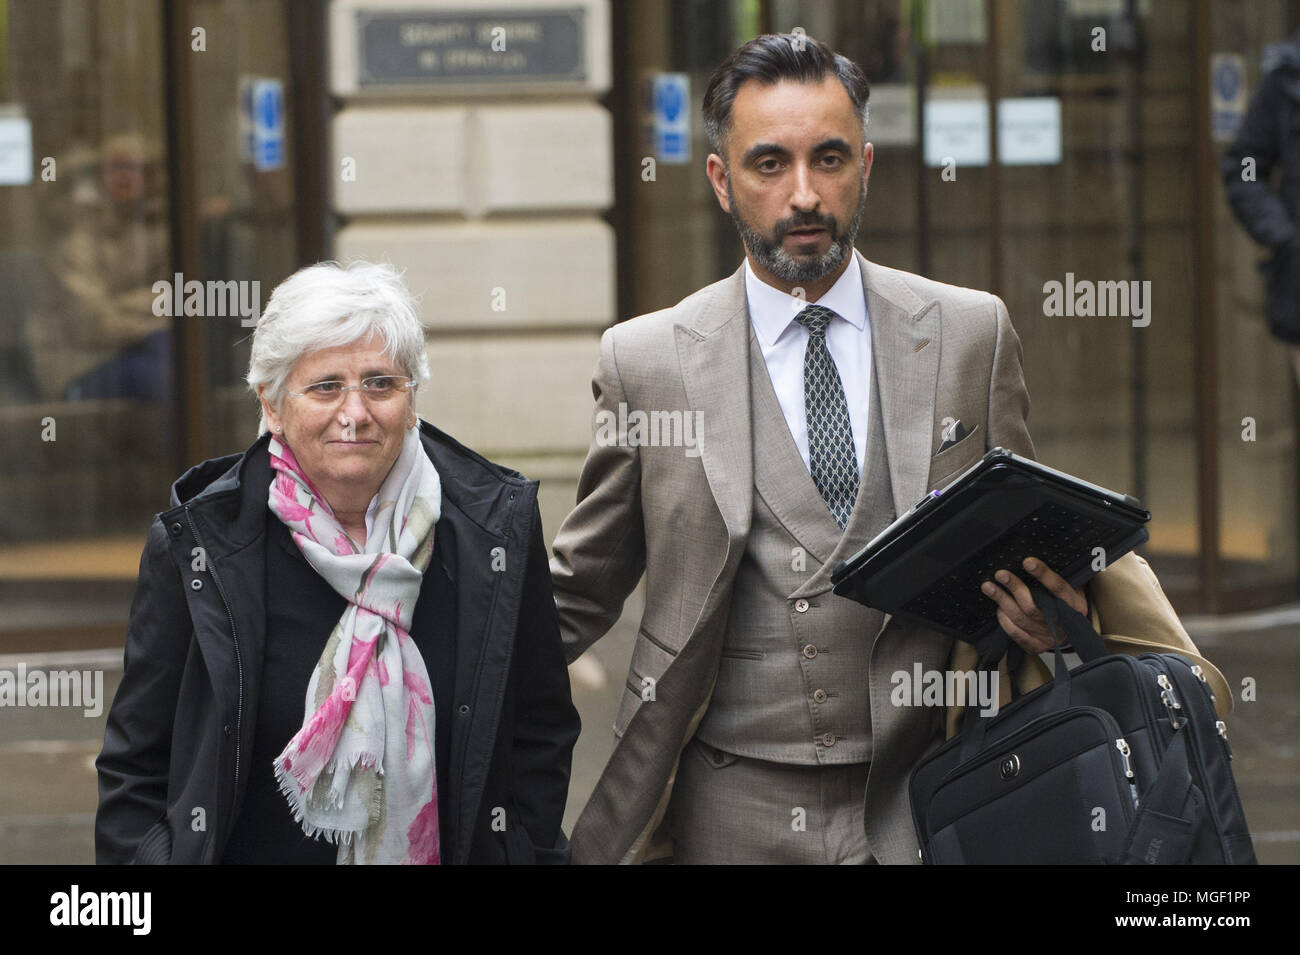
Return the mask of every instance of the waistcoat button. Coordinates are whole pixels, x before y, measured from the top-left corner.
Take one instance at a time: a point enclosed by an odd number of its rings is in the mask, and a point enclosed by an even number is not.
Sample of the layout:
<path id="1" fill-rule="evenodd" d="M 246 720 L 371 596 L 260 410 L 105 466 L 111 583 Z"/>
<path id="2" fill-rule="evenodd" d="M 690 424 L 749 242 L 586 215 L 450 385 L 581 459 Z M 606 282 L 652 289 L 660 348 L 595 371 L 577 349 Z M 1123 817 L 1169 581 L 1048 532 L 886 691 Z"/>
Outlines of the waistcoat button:
<path id="1" fill-rule="evenodd" d="M 795 610 L 799 613 L 805 613 L 809 608 L 809 602 L 805 599 L 799 598 L 795 604 Z"/>
<path id="2" fill-rule="evenodd" d="M 824 703 L 828 699 L 828 695 L 824 689 L 817 689 L 813 694 L 814 701 L 818 703 Z"/>
<path id="3" fill-rule="evenodd" d="M 822 736 L 821 741 L 825 747 L 832 747 L 836 742 L 836 736 L 832 733 L 827 733 Z"/>
<path id="4" fill-rule="evenodd" d="M 812 659 L 816 657 L 818 653 L 818 649 L 815 645 L 809 644 L 804 646 L 802 652 L 804 657 L 808 659 Z"/>

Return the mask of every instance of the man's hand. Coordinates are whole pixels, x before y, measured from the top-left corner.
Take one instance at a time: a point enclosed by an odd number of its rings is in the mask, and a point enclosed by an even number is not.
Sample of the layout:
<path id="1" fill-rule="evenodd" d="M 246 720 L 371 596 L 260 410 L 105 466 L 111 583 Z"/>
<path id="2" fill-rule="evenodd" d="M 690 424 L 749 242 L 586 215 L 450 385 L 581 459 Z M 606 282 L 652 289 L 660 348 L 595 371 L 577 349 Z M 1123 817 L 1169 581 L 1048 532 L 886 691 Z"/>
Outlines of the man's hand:
<path id="1" fill-rule="evenodd" d="M 1040 610 L 1035 603 L 1028 586 L 1019 576 L 1006 570 L 1000 570 L 994 575 L 997 582 L 987 581 L 982 585 L 983 592 L 998 605 L 997 619 L 1003 630 L 1027 652 L 1036 654 L 1053 648 L 1055 641 Z M 1085 595 L 1036 558 L 1029 556 L 1023 562 L 1024 568 L 1048 590 L 1084 616 L 1088 616 L 1088 603 Z"/>

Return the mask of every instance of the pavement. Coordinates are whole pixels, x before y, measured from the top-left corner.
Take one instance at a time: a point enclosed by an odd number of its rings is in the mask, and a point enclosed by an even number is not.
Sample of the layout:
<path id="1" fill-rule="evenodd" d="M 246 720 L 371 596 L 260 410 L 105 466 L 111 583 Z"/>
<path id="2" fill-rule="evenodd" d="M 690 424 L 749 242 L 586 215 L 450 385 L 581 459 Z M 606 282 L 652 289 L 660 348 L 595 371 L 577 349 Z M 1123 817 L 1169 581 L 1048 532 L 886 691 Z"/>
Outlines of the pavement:
<path id="1" fill-rule="evenodd" d="M 97 797 L 94 760 L 101 746 L 108 707 L 121 676 L 121 648 L 0 656 L 0 671 L 17 672 L 18 665 L 102 673 L 102 711 L 92 715 L 83 707 L 0 707 L 0 864 L 93 863 L 93 819 Z M 1235 711 L 1226 723 L 1234 755 L 1233 769 L 1261 863 L 1300 863 L 1300 739 L 1300 607 L 1299 603 L 1262 612 L 1218 617 L 1185 617 L 1182 621 L 1203 653 L 1222 670 L 1236 694 Z M 613 745 L 612 725 L 620 700 L 642 605 L 639 591 L 614 629 L 571 668 L 574 698 L 583 719 L 583 731 L 576 748 L 565 826 L 569 832 L 596 783 Z"/>

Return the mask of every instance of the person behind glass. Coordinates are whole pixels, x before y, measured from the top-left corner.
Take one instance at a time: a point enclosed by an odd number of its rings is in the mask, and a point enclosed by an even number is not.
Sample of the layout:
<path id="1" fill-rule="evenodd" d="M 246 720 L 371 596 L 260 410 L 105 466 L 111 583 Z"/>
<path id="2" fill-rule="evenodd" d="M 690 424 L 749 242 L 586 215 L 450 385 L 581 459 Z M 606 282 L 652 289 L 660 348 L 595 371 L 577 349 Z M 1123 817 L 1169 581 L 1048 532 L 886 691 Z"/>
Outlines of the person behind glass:
<path id="1" fill-rule="evenodd" d="M 35 319 L 25 327 L 39 397 L 50 400 L 128 399 L 160 405 L 166 417 L 172 392 L 170 318 L 156 314 L 154 283 L 170 274 L 170 234 L 162 153 L 156 143 L 137 132 L 110 135 L 97 151 L 98 177 L 75 190 L 77 206 L 67 230 L 51 250 L 49 280 L 39 285 Z"/>
<path id="2" fill-rule="evenodd" d="M 573 746 L 579 731 L 560 639 L 534 482 L 488 461 L 416 416 L 415 390 L 428 376 L 424 331 L 409 292 L 389 265 L 323 263 L 300 270 L 276 288 L 254 331 L 248 381 L 261 403 L 263 433 L 246 452 L 199 464 L 173 484 L 171 507 L 154 520 L 145 549 L 127 635 L 123 678 L 110 711 L 98 769 L 100 801 L 94 828 L 99 862 L 352 863 L 566 862 L 569 844 L 561 829 Z"/>
<path id="3" fill-rule="evenodd" d="M 1220 167 L 1226 195 L 1234 215 L 1255 241 L 1271 250 L 1271 256 L 1260 264 L 1266 278 L 1266 320 L 1273 337 L 1287 344 L 1296 381 L 1300 384 L 1300 30 L 1287 40 L 1264 49 L 1259 85 L 1232 143 L 1225 150 Z M 1274 168 L 1281 171 L 1274 186 Z"/>

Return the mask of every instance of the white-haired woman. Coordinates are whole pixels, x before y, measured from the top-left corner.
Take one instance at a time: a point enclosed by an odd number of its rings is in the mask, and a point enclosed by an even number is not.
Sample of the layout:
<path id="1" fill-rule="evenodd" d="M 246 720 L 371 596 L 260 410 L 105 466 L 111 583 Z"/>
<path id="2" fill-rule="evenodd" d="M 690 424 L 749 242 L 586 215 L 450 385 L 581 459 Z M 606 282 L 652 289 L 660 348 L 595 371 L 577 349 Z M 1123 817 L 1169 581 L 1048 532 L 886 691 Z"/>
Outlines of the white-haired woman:
<path id="1" fill-rule="evenodd" d="M 324 263 L 300 270 L 275 289 L 254 332 L 248 381 L 261 403 L 263 434 L 246 452 L 198 464 L 172 485 L 171 508 L 155 518 L 145 550 L 127 636 L 123 678 L 108 717 L 99 773 L 96 851 L 99 862 L 314 863 L 563 862 L 569 847 L 560 827 L 579 722 L 570 697 L 534 483 L 485 459 L 416 417 L 415 390 L 428 376 L 423 327 L 401 277 L 388 265 Z"/>

